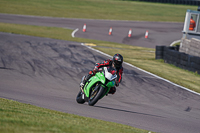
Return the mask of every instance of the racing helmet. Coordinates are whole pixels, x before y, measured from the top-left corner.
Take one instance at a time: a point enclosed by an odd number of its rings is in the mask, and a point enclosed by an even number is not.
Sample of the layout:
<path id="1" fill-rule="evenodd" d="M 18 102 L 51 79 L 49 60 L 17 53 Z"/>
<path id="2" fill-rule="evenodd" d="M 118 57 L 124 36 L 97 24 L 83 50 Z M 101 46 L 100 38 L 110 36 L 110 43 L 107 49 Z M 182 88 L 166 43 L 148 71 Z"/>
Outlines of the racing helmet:
<path id="1" fill-rule="evenodd" d="M 123 60 L 123 56 L 119 54 L 115 54 L 113 57 L 113 61 L 114 65 L 116 68 L 120 68 L 122 66 Z"/>

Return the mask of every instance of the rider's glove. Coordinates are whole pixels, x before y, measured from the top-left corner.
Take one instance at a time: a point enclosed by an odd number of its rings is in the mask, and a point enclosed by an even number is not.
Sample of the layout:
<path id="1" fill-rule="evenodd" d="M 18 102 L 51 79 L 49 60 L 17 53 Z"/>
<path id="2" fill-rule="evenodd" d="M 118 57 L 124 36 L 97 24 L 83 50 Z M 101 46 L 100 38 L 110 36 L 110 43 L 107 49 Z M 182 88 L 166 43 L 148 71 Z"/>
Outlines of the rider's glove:
<path id="1" fill-rule="evenodd" d="M 93 75 L 94 74 L 93 71 L 89 71 L 89 75 Z"/>
<path id="2" fill-rule="evenodd" d="M 93 70 L 93 72 L 95 75 L 97 71 L 98 73 L 98 68 L 96 66 Z"/>
<path id="3" fill-rule="evenodd" d="M 95 75 L 98 70 L 99 69 L 95 67 L 93 70 L 94 71 L 89 71 L 90 76 L 91 75 Z"/>

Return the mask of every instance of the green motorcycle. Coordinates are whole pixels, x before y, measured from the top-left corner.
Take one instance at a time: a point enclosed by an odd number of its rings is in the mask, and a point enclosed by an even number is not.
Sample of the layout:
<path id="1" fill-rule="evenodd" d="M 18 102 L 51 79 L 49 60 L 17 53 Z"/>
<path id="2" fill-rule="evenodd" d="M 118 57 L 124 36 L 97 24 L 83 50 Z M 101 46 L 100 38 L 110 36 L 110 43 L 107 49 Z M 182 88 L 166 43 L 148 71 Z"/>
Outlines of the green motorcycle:
<path id="1" fill-rule="evenodd" d="M 111 67 L 103 67 L 101 71 L 98 72 L 87 81 L 83 87 L 81 87 L 79 92 L 76 98 L 77 103 L 82 104 L 86 102 L 91 106 L 95 105 L 98 101 L 106 95 L 107 95 L 110 89 L 110 88 L 115 86 L 115 80 L 117 77 L 116 70 Z M 86 77 L 83 77 L 82 80 L 83 82 L 83 79 Z"/>

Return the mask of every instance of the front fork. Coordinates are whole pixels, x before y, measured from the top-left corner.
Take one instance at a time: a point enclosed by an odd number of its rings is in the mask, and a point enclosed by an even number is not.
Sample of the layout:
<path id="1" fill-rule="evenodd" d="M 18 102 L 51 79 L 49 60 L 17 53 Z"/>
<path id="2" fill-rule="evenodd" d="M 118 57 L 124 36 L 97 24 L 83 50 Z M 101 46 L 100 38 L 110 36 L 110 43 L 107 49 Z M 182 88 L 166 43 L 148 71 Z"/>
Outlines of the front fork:
<path id="1" fill-rule="evenodd" d="M 83 91 L 84 86 L 83 82 L 86 78 L 86 76 L 83 76 L 80 84 L 80 88 L 83 93 Z"/>
<path id="2" fill-rule="evenodd" d="M 83 92 L 81 93 L 82 97 L 81 95 L 82 99 L 86 100 L 85 99 L 85 95 L 83 90 L 84 86 L 83 81 L 85 80 L 86 76 L 83 76 L 81 81 L 80 84 L 80 90 Z"/>

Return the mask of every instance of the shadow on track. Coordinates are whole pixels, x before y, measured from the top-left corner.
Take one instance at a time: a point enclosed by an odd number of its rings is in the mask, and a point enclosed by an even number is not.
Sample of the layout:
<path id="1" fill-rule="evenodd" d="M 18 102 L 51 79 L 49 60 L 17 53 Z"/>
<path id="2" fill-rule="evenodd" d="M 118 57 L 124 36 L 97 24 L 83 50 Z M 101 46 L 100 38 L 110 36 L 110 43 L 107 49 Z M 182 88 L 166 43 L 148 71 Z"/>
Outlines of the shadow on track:
<path id="1" fill-rule="evenodd" d="M 105 109 L 118 111 L 122 112 L 131 113 L 143 115 L 150 116 L 158 117 L 163 118 L 164 118 L 166 117 L 155 115 L 150 114 L 142 113 L 131 111 L 120 109 L 111 108 L 107 107 L 99 106 L 95 106 L 93 107 L 101 108 Z"/>

